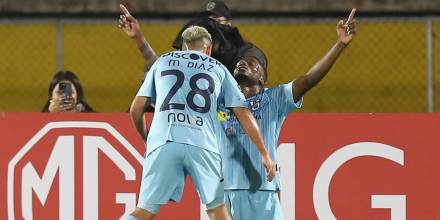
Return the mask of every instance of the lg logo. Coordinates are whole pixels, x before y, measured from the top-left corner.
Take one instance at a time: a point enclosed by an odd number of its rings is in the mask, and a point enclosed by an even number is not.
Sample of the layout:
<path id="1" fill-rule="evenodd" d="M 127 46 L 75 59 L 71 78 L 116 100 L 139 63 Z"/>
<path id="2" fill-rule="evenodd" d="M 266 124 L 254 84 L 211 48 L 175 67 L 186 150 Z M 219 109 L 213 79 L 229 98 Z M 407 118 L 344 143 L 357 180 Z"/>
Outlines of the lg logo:
<path id="1" fill-rule="evenodd" d="M 47 201 L 49 194 L 53 194 L 52 190 L 54 183 L 58 182 L 58 207 L 59 219 L 78 219 L 76 203 L 78 195 L 76 185 L 82 185 L 82 219 L 99 219 L 100 190 L 99 171 L 99 155 L 104 155 L 106 160 L 110 160 L 116 167 L 115 172 L 122 172 L 123 181 L 136 181 L 136 175 L 142 164 L 143 158 L 133 146 L 118 132 L 108 123 L 100 122 L 52 122 L 43 127 L 36 135 L 31 138 L 9 163 L 8 168 L 8 216 L 9 220 L 20 219 L 33 219 L 37 217 L 34 212 L 34 202 L 39 201 L 43 207 Z M 86 135 L 82 136 L 66 135 L 56 137 L 56 141 L 49 155 L 44 155 L 48 159 L 42 172 L 34 164 L 26 155 L 39 149 L 33 149 L 40 139 L 54 131 L 65 128 L 74 129 L 98 129 L 112 136 L 110 141 L 101 136 Z M 130 192 L 122 190 L 113 194 L 114 204 L 119 204 L 124 207 L 124 212 L 120 213 L 121 217 L 135 208 L 137 191 Z M 81 146 L 82 155 L 77 155 L 76 149 Z M 75 145 L 75 138 L 79 139 L 82 146 Z M 82 173 L 82 177 L 78 178 L 77 173 Z M 83 167 L 81 171 L 77 171 L 79 167 Z M 82 178 L 82 183 L 77 180 Z M 105 204 L 110 203 L 105 200 Z M 54 178 L 58 175 L 58 179 Z"/>

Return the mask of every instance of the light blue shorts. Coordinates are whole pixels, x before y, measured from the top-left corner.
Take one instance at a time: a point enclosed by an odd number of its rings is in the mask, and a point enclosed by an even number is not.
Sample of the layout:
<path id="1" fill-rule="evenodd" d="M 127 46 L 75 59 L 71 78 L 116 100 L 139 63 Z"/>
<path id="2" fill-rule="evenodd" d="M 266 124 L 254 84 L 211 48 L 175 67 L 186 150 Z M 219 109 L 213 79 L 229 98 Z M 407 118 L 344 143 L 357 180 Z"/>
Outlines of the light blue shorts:
<path id="1" fill-rule="evenodd" d="M 277 192 L 271 191 L 257 191 L 253 193 L 247 190 L 225 190 L 226 200 L 226 204 L 229 212 L 233 220 L 283 220 L 282 210 L 278 196 Z"/>
<path id="2" fill-rule="evenodd" d="M 221 158 L 219 154 L 204 149 L 196 146 L 173 142 L 168 142 L 152 152 L 145 158 L 143 166 L 143 173 L 138 204 L 138 207 L 142 208 L 151 205 L 160 205 L 168 203 L 171 200 L 177 202 L 181 200 L 186 175 L 189 174 L 197 190 L 203 204 L 209 204 L 213 208 L 224 203 L 224 188 L 223 177 L 221 169 Z M 210 204 L 211 203 L 220 203 L 218 204 Z"/>

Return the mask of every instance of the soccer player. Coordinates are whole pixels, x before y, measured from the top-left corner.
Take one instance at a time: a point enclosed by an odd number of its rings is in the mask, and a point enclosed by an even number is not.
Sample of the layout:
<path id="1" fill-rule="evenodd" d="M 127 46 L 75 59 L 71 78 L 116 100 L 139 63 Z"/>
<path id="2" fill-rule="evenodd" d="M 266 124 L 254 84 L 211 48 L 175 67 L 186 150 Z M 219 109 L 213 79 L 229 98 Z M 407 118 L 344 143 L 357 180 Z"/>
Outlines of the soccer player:
<path id="1" fill-rule="evenodd" d="M 179 202 L 182 192 L 186 173 L 190 175 L 202 201 L 206 205 L 208 216 L 212 219 L 230 219 L 224 203 L 224 190 L 221 166 L 221 159 L 216 136 L 220 127 L 217 117 L 217 102 L 232 111 L 239 121 L 243 129 L 254 142 L 262 156 L 261 162 L 267 169 L 267 181 L 271 181 L 275 174 L 275 167 L 267 151 L 255 120 L 246 105 L 244 97 L 240 91 L 236 82 L 223 64 L 209 56 L 211 51 L 212 43 L 210 34 L 203 27 L 191 26 L 182 33 L 183 43 L 182 51 L 170 52 L 159 57 L 153 65 L 132 104 L 130 112 L 134 124 L 140 136 L 144 138 L 146 134 L 145 124 L 142 118 L 146 106 L 154 99 L 156 106 L 150 132 L 147 139 L 147 150 L 144 162 L 139 201 L 136 209 L 131 214 L 128 219 L 153 219 L 162 204 L 166 204 L 170 200 Z"/>
<path id="2" fill-rule="evenodd" d="M 240 48 L 239 54 L 241 58 L 234 71 L 234 75 L 247 99 L 248 104 L 259 124 L 265 137 L 266 145 L 273 160 L 276 161 L 276 149 L 281 126 L 288 113 L 301 106 L 303 95 L 320 82 L 326 75 L 344 49 L 352 40 L 356 31 L 354 16 L 356 10 L 353 8 L 346 22 L 339 21 L 337 25 L 338 40 L 328 53 L 311 68 L 306 74 L 299 77 L 287 84 L 283 84 L 273 88 L 265 88 L 267 77 L 267 60 L 263 52 L 252 44 L 248 44 Z M 268 182 L 263 179 L 264 176 L 260 165 L 254 163 L 260 160 L 251 149 L 252 145 L 242 131 L 235 117 L 230 115 L 229 111 L 222 111 L 219 115 L 224 127 L 225 133 L 218 133 L 222 150 L 223 167 L 228 209 L 234 219 L 276 219 L 283 219 L 277 193 L 281 189 L 278 175 L 273 182 Z M 131 23 L 133 19 L 130 15 L 130 20 L 126 20 L 124 27 L 141 34 Z"/>
<path id="3" fill-rule="evenodd" d="M 338 40 L 326 55 L 320 60 L 305 74 L 286 84 L 282 84 L 272 88 L 265 88 L 267 77 L 267 59 L 263 52 L 252 44 L 248 44 L 239 51 L 241 58 L 234 71 L 234 76 L 246 98 L 247 103 L 259 125 L 272 160 L 276 161 L 276 150 L 281 127 L 287 115 L 294 110 L 301 107 L 303 95 L 312 88 L 317 85 L 319 81 L 323 79 L 344 49 L 352 41 L 356 26 L 354 20 L 355 9 L 354 8 L 345 24 L 341 19 L 337 25 Z M 258 162 L 260 158 L 249 139 L 243 132 L 235 116 L 228 110 L 221 112 L 225 134 L 219 136 L 219 143 L 223 143 L 221 147 L 225 182 L 226 203 L 233 220 L 268 220 L 283 220 L 278 194 L 281 188 L 278 172 L 273 182 L 269 182 L 264 179 L 264 169 Z"/>

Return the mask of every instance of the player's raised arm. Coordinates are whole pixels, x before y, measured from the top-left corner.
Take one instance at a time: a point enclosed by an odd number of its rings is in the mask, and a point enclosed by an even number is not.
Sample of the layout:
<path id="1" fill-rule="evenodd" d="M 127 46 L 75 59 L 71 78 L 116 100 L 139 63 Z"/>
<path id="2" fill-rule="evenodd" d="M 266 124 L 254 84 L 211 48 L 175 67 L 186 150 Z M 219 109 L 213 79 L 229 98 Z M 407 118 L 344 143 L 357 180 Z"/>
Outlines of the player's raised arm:
<path id="1" fill-rule="evenodd" d="M 328 51 L 326 55 L 317 62 L 312 67 L 306 74 L 299 77 L 293 81 L 293 87 L 294 98 L 295 102 L 300 100 L 303 95 L 312 88 L 319 83 L 319 81 L 323 79 L 329 71 L 343 50 L 352 40 L 356 32 L 356 25 L 354 17 L 356 9 L 352 9 L 351 13 L 346 21 L 340 20 L 337 25 L 336 29 L 338 37 L 337 41 L 332 48 Z"/>
<path id="2" fill-rule="evenodd" d="M 153 50 L 144 36 L 141 31 L 140 28 L 139 22 L 132 16 L 128 10 L 124 5 L 120 4 L 120 8 L 122 12 L 119 19 L 119 28 L 121 28 L 130 38 L 134 39 L 139 50 L 147 63 L 147 66 L 151 66 L 155 61 L 158 58 L 154 50 Z"/>
<path id="3" fill-rule="evenodd" d="M 231 109 L 236 116 L 240 123 L 241 128 L 245 131 L 256 146 L 262 157 L 262 162 L 266 169 L 267 173 L 267 177 L 268 181 L 272 181 L 275 175 L 276 171 L 275 164 L 271 159 L 269 154 L 265 147 L 264 142 L 259 129 L 258 124 L 249 109 L 242 107 L 236 107 Z"/>

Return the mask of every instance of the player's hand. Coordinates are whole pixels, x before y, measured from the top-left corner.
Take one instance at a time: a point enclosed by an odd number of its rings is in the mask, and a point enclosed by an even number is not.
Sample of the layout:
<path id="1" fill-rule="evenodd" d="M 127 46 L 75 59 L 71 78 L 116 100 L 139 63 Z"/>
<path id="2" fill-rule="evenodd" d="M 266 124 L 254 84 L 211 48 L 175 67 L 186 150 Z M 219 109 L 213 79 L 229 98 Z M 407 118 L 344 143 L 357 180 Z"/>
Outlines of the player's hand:
<path id="1" fill-rule="evenodd" d="M 357 9 L 353 8 L 348 18 L 345 22 L 342 20 L 339 21 L 337 25 L 337 33 L 339 41 L 340 41 L 346 45 L 348 45 L 352 40 L 356 32 L 356 25 L 354 17 L 356 10 Z"/>
<path id="2" fill-rule="evenodd" d="M 267 179 L 270 183 L 272 181 L 276 174 L 276 168 L 275 164 L 270 157 L 269 154 L 266 155 L 262 157 L 262 162 L 265 168 L 266 168 L 267 175 Z"/>
<path id="3" fill-rule="evenodd" d="M 75 106 L 76 106 L 74 98 L 69 96 L 63 96 L 55 99 L 51 99 L 50 102 L 49 108 L 49 112 L 75 112 L 76 110 Z"/>
<path id="4" fill-rule="evenodd" d="M 130 13 L 126 7 L 124 5 L 120 4 L 120 8 L 123 14 L 121 14 L 119 19 L 119 23 L 118 27 L 124 31 L 129 37 L 134 38 L 142 36 L 139 23 Z"/>

